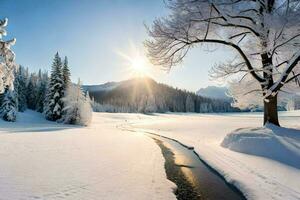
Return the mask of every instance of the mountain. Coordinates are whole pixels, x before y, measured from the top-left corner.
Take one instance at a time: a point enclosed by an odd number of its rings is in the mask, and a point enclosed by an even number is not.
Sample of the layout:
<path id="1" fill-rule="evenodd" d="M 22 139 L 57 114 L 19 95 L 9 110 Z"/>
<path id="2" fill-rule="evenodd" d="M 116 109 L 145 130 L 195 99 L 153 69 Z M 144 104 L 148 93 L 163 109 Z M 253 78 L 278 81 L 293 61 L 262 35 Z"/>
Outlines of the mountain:
<path id="1" fill-rule="evenodd" d="M 83 88 L 84 90 L 88 90 L 89 92 L 93 92 L 108 91 L 113 89 L 117 87 L 120 83 L 121 82 L 106 82 L 108 83 L 97 85 L 84 85 Z"/>
<path id="2" fill-rule="evenodd" d="M 196 93 L 201 96 L 211 98 L 218 99 L 231 100 L 232 98 L 227 96 L 226 94 L 228 91 L 229 90 L 225 87 L 209 86 L 208 87 L 199 89 Z"/>
<path id="3" fill-rule="evenodd" d="M 111 82 L 100 85 L 84 86 L 82 87 L 88 91 L 93 103 L 93 107 L 95 111 L 120 112 L 221 112 L 236 111 L 236 109 L 232 108 L 229 102 L 222 99 L 215 99 L 199 96 L 194 93 L 172 87 L 165 84 L 159 83 L 150 78 L 135 78 L 119 82 Z"/>

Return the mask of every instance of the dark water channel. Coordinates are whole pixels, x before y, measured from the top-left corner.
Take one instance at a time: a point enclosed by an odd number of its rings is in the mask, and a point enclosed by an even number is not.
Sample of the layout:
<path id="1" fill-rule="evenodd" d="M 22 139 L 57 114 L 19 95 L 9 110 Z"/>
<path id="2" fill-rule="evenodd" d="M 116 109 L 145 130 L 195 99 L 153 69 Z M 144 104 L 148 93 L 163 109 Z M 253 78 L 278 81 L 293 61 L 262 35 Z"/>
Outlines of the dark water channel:
<path id="1" fill-rule="evenodd" d="M 215 171 L 200 159 L 198 155 L 192 149 L 188 148 L 177 142 L 167 138 L 152 135 L 150 136 L 154 139 L 161 149 L 165 160 L 165 166 L 166 172 L 168 179 L 175 183 L 177 186 L 177 191 L 175 191 L 178 200 L 200 200 L 204 199 L 215 200 L 240 200 L 245 199 L 242 193 L 233 186 L 227 183 L 222 176 Z"/>

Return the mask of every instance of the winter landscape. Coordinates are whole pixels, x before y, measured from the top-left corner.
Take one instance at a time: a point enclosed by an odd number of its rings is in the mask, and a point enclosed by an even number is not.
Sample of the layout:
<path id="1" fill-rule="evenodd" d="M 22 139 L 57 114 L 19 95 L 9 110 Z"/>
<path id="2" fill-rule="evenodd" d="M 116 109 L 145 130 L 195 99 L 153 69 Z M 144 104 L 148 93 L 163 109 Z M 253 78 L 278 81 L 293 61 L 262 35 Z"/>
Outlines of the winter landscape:
<path id="1" fill-rule="evenodd" d="M 7 200 L 61 199 L 76 200 L 166 200 L 170 199 L 187 200 L 219 199 L 230 200 L 240 199 L 259 200 L 300 200 L 300 0 L 158 0 L 150 1 L 124 0 L 102 1 L 42 0 L 2 0 L 0 6 L 0 200 Z"/>

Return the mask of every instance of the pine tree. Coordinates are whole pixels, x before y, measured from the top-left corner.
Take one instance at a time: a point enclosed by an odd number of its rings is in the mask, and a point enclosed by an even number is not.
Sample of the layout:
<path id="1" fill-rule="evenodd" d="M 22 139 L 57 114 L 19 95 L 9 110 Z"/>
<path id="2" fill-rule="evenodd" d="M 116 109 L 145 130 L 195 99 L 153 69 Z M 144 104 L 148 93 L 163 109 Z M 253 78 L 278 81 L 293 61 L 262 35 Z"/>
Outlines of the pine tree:
<path id="1" fill-rule="evenodd" d="M 70 76 L 71 75 L 70 72 L 68 65 L 68 59 L 65 55 L 65 57 L 62 70 L 63 80 L 63 95 L 65 98 L 66 92 L 66 91 L 71 83 Z M 65 111 L 64 107 L 65 107 L 64 103 L 63 101 L 63 106 L 62 111 L 63 109 L 63 115 L 66 113 L 64 113 Z"/>
<path id="2" fill-rule="evenodd" d="M 6 18 L 2 20 L 0 20 L 0 93 L 1 93 L 5 92 L 6 86 L 13 88 L 14 76 L 14 70 L 16 67 L 15 60 L 15 56 L 14 52 L 9 48 L 14 45 L 16 41 L 16 39 L 12 39 L 7 41 L 3 41 L 2 37 L 6 35 L 6 30 L 5 30 L 8 23 L 8 19 Z"/>
<path id="3" fill-rule="evenodd" d="M 23 112 L 26 110 L 27 106 L 26 92 L 27 78 L 25 68 L 21 66 L 20 65 L 17 71 L 16 69 L 15 75 L 14 86 L 14 90 L 16 95 L 17 101 L 17 105 L 18 111 Z"/>
<path id="4" fill-rule="evenodd" d="M 67 89 L 65 98 L 64 99 L 63 98 L 65 107 L 64 110 L 64 114 L 62 120 L 64 123 L 71 124 L 83 125 L 87 125 L 90 123 L 92 115 L 91 103 L 90 102 L 89 97 L 86 97 L 82 91 L 80 82 L 79 80 L 78 84 L 69 85 Z"/>
<path id="5" fill-rule="evenodd" d="M 155 98 L 153 96 L 149 95 L 147 99 L 144 111 L 144 113 L 152 113 L 157 112 L 157 106 L 155 100 Z"/>
<path id="6" fill-rule="evenodd" d="M 70 71 L 68 65 L 68 59 L 69 58 L 65 57 L 63 67 L 63 77 L 64 87 L 64 91 L 66 90 L 68 86 L 71 82 L 70 77 L 71 76 Z"/>
<path id="7" fill-rule="evenodd" d="M 3 98 L 2 103 L 2 105 L 0 110 L 1 116 L 5 121 L 9 121 L 13 122 L 16 121 L 17 110 L 16 101 L 16 97 L 14 93 L 14 91 L 7 87 L 6 87 Z"/>
<path id="8" fill-rule="evenodd" d="M 62 102 L 64 85 L 63 79 L 62 66 L 62 62 L 60 57 L 58 53 L 56 53 L 52 66 L 51 76 L 50 78 L 50 82 L 48 85 L 46 100 L 46 102 L 44 108 L 44 113 L 47 119 L 50 120 L 55 121 L 61 118 L 62 116 L 63 100 Z"/>
<path id="9" fill-rule="evenodd" d="M 27 87 L 27 92 L 26 96 L 27 98 L 27 102 L 28 108 L 34 110 L 36 109 L 37 99 L 37 78 L 35 74 L 31 74 L 29 80 Z"/>
<path id="10" fill-rule="evenodd" d="M 37 89 L 36 110 L 37 111 L 42 113 L 44 109 L 43 107 L 46 96 L 47 87 L 48 83 L 48 74 L 46 73 L 42 73 L 40 70 L 39 73 L 39 77 L 38 81 L 39 83 Z"/>
<path id="11" fill-rule="evenodd" d="M 16 106 L 18 112 L 19 110 L 19 95 L 18 90 L 20 86 L 18 73 L 18 69 L 15 69 L 14 72 L 14 83 L 13 81 L 15 95 L 16 99 Z"/>
<path id="12" fill-rule="evenodd" d="M 195 103 L 192 97 L 190 96 L 192 95 L 187 95 L 186 102 L 185 101 L 186 107 L 186 112 L 195 112 Z"/>

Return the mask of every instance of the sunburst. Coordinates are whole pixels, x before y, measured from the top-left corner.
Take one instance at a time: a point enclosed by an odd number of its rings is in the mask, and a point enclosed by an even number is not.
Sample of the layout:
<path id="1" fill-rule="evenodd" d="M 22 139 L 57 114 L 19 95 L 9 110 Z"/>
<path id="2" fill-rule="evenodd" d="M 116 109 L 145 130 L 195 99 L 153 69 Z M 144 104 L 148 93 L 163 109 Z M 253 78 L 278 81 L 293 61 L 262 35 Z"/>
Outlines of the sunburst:
<path id="1" fill-rule="evenodd" d="M 130 75 L 136 77 L 144 77 L 151 76 L 151 65 L 145 55 L 143 50 L 139 49 L 132 43 L 130 45 L 130 50 L 126 53 L 120 52 L 119 50 L 118 54 L 124 59 L 125 63 L 123 64 L 126 68 Z"/>

